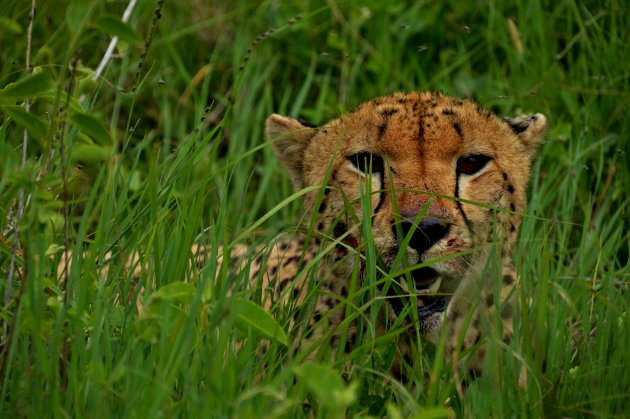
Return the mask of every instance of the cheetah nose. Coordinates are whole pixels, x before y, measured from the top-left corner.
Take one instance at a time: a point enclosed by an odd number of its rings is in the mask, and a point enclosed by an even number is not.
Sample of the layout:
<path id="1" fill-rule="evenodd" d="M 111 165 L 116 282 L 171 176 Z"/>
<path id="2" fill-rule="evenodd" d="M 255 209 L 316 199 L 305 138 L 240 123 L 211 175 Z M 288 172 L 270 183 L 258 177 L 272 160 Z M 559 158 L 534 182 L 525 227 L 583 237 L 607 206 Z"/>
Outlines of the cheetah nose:
<path id="1" fill-rule="evenodd" d="M 421 255 L 437 242 L 443 238 L 448 232 L 450 225 L 443 221 L 442 220 L 430 217 L 426 217 L 419 222 L 409 241 L 409 246 L 416 250 Z M 412 228 L 413 223 L 409 221 L 402 221 L 401 226 L 403 234 L 406 236 Z"/>

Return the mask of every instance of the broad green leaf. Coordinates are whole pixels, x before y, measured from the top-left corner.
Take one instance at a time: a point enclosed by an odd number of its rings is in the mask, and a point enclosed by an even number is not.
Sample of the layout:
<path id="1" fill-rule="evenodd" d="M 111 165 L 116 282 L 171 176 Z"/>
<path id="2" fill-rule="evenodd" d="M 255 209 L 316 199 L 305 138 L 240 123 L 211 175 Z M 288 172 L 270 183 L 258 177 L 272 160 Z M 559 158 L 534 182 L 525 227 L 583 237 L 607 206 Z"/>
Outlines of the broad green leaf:
<path id="1" fill-rule="evenodd" d="M 72 148 L 71 155 L 71 161 L 74 162 L 79 161 L 88 163 L 97 162 L 110 158 L 114 155 L 114 151 L 112 147 L 107 147 L 95 145 L 87 144 L 77 144 Z"/>
<path id="2" fill-rule="evenodd" d="M 195 288 L 189 283 L 178 281 L 160 287 L 150 298 L 153 300 L 157 300 L 175 303 L 184 303 L 189 301 L 196 292 Z"/>
<path id="3" fill-rule="evenodd" d="M 47 128 L 47 124 L 40 118 L 28 112 L 21 106 L 9 105 L 5 106 L 1 106 L 2 111 L 9 116 L 18 124 L 25 128 L 34 136 L 40 138 L 46 135 Z"/>
<path id="4" fill-rule="evenodd" d="M 90 94 L 96 90 L 98 86 L 98 82 L 90 77 L 86 77 L 82 79 L 79 82 L 77 90 L 78 94 Z"/>
<path id="5" fill-rule="evenodd" d="M 21 33 L 23 29 L 22 28 L 18 23 L 4 16 L 0 16 L 0 32 L 8 33 L 19 34 Z"/>
<path id="6" fill-rule="evenodd" d="M 346 387 L 343 382 L 338 372 L 327 366 L 312 362 L 308 362 L 295 368 L 295 372 L 298 376 L 300 380 L 317 398 L 326 408 L 337 410 L 344 409 L 354 402 L 356 395 L 355 393 L 356 387 L 352 385 Z"/>
<path id="7" fill-rule="evenodd" d="M 243 330 L 265 338 L 273 340 L 285 346 L 288 344 L 288 339 L 283 329 L 271 315 L 265 310 L 251 301 L 238 299 L 235 304 L 238 308 L 237 326 Z"/>
<path id="8" fill-rule="evenodd" d="M 56 100 L 58 100 L 58 104 L 62 104 L 65 105 L 67 101 L 69 108 L 74 112 L 79 113 L 83 112 L 83 108 L 79 103 L 76 98 L 71 96 L 68 99 L 68 94 L 65 92 L 59 92 L 59 98 L 57 99 L 57 91 L 53 90 L 45 93 L 38 96 L 39 99 L 51 104 L 54 104 Z"/>
<path id="9" fill-rule="evenodd" d="M 166 338 L 170 341 L 174 340 L 176 335 L 181 332 L 182 328 L 188 320 L 187 307 L 196 292 L 195 287 L 188 283 L 179 281 L 164 285 L 146 299 L 140 316 L 136 324 L 136 330 L 140 338 L 152 343 L 156 343 L 161 333 L 167 333 Z M 196 334 L 196 328 L 193 328 L 192 333 Z"/>
<path id="10" fill-rule="evenodd" d="M 95 118 L 89 114 L 81 113 L 76 113 L 71 115 L 70 120 L 74 124 L 83 132 L 92 138 L 98 143 L 102 145 L 108 145 L 112 144 L 112 139 L 108 130 Z"/>
<path id="11" fill-rule="evenodd" d="M 40 72 L 42 73 L 33 74 L 8 85 L 0 91 L 0 103 L 4 103 L 11 104 L 18 100 L 21 100 L 33 97 L 50 89 L 52 85 L 50 77 L 47 73 Z"/>
<path id="12" fill-rule="evenodd" d="M 97 19 L 95 26 L 104 32 L 113 36 L 117 36 L 121 40 L 133 44 L 138 44 L 142 42 L 141 39 L 131 26 L 130 26 L 116 17 L 109 15 L 103 15 Z"/>

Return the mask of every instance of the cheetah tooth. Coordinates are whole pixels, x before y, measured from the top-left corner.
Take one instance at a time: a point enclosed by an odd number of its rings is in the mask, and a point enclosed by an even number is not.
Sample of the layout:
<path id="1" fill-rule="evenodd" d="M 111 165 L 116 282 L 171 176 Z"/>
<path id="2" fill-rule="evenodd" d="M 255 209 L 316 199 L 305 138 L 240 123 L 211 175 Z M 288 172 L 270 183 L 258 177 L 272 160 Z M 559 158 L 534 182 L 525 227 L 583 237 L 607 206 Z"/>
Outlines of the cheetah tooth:
<path id="1" fill-rule="evenodd" d="M 441 280 L 442 280 L 441 276 L 438 276 L 437 280 L 429 287 L 429 293 L 432 294 L 437 294 L 441 284 Z"/>

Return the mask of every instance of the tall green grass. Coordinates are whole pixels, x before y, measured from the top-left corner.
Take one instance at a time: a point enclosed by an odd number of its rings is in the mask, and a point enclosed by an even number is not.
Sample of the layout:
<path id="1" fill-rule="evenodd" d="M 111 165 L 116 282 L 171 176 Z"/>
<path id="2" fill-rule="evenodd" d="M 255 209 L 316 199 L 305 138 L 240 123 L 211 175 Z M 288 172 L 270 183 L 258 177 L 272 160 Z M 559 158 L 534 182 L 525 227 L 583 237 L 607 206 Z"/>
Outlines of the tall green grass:
<path id="1" fill-rule="evenodd" d="M 354 415 L 435 417 L 440 415 L 618 417 L 630 412 L 630 318 L 628 312 L 629 204 L 630 11 L 623 1 L 583 2 L 564 0 L 557 2 L 311 2 L 139 2 L 125 28 L 102 16 L 122 16 L 126 3 L 36 2 L 29 72 L 26 63 L 30 2 L 0 2 L 0 171 L 0 218 L 3 230 L 0 243 L 0 294 L 9 296 L 0 313 L 5 329 L 1 343 L 0 408 L 1 416 L 103 416 L 138 417 Z M 500 351 L 488 361 L 499 370 L 499 382 L 481 378 L 460 398 L 439 350 L 422 341 L 409 369 L 413 383 L 399 382 L 388 370 L 402 324 L 374 342 L 368 333 L 347 359 L 324 339 L 317 344 L 314 364 L 288 329 L 291 318 L 307 321 L 313 307 L 276 306 L 271 315 L 288 335 L 288 348 L 246 322 L 265 317 L 247 302 L 261 302 L 264 292 L 246 287 L 248 267 L 235 276 L 217 258 L 239 242 L 267 246 L 278 234 L 294 232 L 301 217 L 299 200 L 264 141 L 263 121 L 272 111 L 321 123 L 368 99 L 391 92 L 429 89 L 472 98 L 503 116 L 533 111 L 545 113 L 551 125 L 533 170 L 529 203 L 514 256 L 521 278 L 518 334 L 524 346 Z M 355 272 L 356 295 L 340 305 L 347 317 L 373 323 L 374 306 L 382 303 L 371 284 L 362 284 Z M 101 79 L 90 79 L 113 33 L 123 37 Z M 204 266 L 190 265 L 189 247 L 197 241 L 209 244 Z M 64 275 L 55 270 L 65 247 L 73 250 L 72 268 Z M 123 261 L 134 251 L 140 252 L 138 284 Z M 21 189 L 26 194 L 16 250 L 14 223 Z M 532 375 L 526 392 L 514 380 L 524 362 Z M 315 266 L 301 272 L 316 297 Z M 28 129 L 26 162 L 21 159 L 24 126 Z M 18 108 L 30 99 L 30 117 Z M 11 254 L 17 267 L 9 283 Z M 8 85 L 28 77 L 33 73 L 18 89 Z"/>

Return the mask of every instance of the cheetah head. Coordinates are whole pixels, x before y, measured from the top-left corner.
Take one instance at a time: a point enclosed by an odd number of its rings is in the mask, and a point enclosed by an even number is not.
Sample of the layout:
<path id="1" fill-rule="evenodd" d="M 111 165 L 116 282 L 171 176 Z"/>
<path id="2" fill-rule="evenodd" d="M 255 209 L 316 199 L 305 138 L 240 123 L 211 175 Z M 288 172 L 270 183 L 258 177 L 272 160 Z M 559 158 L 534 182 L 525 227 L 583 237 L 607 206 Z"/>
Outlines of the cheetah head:
<path id="1" fill-rule="evenodd" d="M 445 309 L 449 297 L 466 278 L 467 272 L 487 259 L 489 244 L 501 236 L 504 252 L 512 246 L 526 202 L 526 189 L 532 160 L 546 128 L 546 118 L 540 114 L 503 119 L 480 108 L 475 102 L 453 98 L 437 93 L 424 92 L 381 97 L 365 103 L 354 110 L 319 127 L 311 127 L 293 119 L 274 114 L 267 119 L 267 134 L 274 150 L 297 189 L 315 185 L 326 185 L 321 190 L 309 193 L 306 198 L 306 210 L 316 214 L 316 227 L 321 236 L 336 239 L 343 238 L 340 252 L 349 245 L 362 251 L 365 223 L 370 227 L 375 249 L 384 265 L 393 271 L 402 269 L 395 264 L 422 265 L 410 273 L 412 281 L 401 279 L 400 283 L 411 283 L 418 298 L 418 315 L 424 332 L 430 332 Z M 402 298 L 389 298 L 395 315 L 400 313 L 404 302 Z"/>

